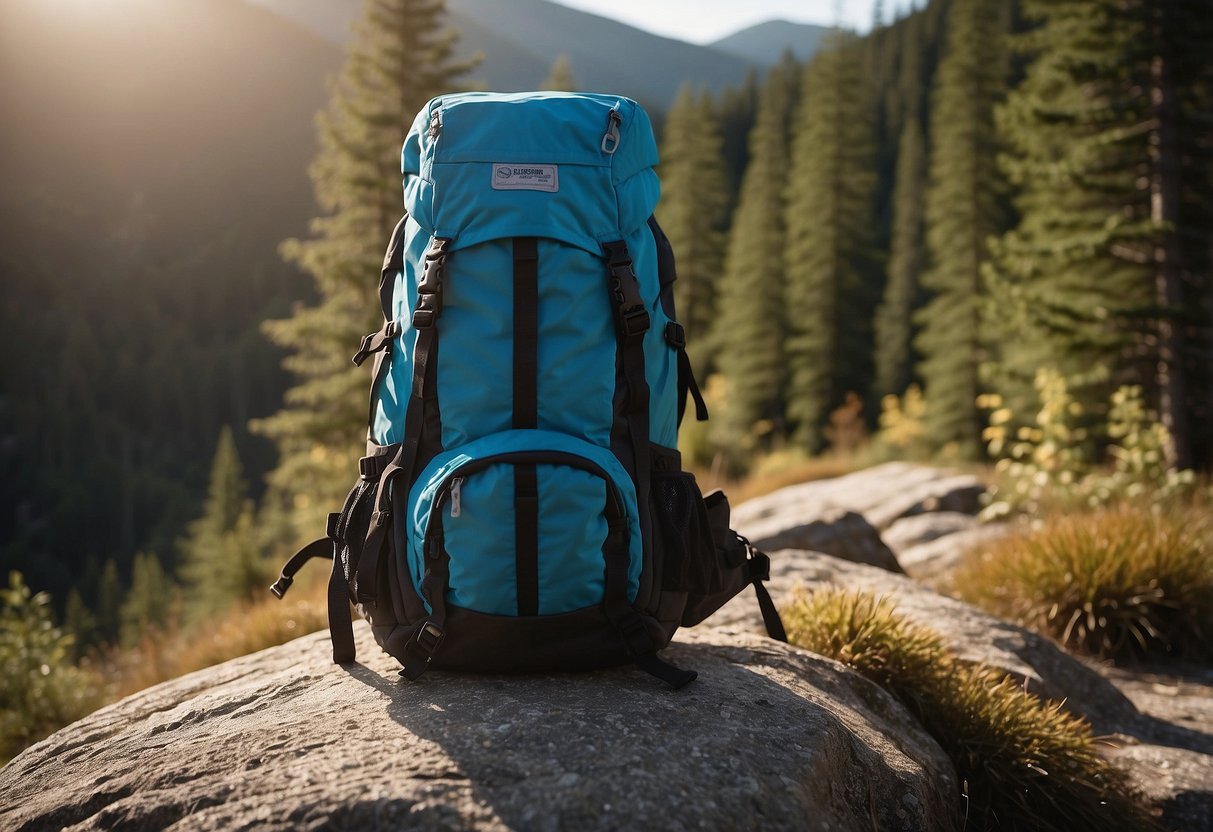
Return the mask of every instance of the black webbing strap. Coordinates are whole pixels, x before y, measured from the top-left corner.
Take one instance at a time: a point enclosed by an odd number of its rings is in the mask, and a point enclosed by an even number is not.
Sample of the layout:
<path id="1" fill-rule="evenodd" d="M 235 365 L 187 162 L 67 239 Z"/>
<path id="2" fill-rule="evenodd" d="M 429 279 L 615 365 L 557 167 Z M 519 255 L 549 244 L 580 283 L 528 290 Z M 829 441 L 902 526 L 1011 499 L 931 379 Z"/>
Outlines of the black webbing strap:
<path id="1" fill-rule="evenodd" d="M 404 241 L 407 218 L 407 212 L 394 228 L 384 259 L 378 293 L 382 311 L 385 321 L 393 319 L 393 298 L 396 276 L 404 269 Z"/>
<path id="2" fill-rule="evenodd" d="M 361 342 L 359 349 L 351 359 L 352 363 L 360 367 L 370 355 L 390 350 L 391 345 L 395 338 L 401 334 L 402 328 L 398 321 L 387 321 L 378 331 L 365 335 Z"/>
<path id="3" fill-rule="evenodd" d="M 770 579 L 770 559 L 768 555 L 756 549 L 745 537 L 733 532 L 744 545 L 747 551 L 746 574 L 755 589 L 761 613 L 768 635 L 773 639 L 786 643 L 788 639 L 781 618 L 764 582 Z"/>
<path id="4" fill-rule="evenodd" d="M 442 309 L 443 280 L 450 239 L 434 237 L 426 254 L 422 280 L 418 286 L 418 298 L 411 322 L 417 333 L 413 357 L 413 372 L 410 398 L 407 406 L 404 434 L 399 451 L 383 472 L 379 485 L 376 504 L 360 559 L 356 581 L 360 600 L 373 601 L 374 580 L 391 525 L 391 483 L 397 476 L 402 475 L 407 488 L 414 478 L 427 402 L 435 396 L 437 321 Z"/>
<path id="5" fill-rule="evenodd" d="M 626 243 L 622 241 L 603 243 L 604 255 L 607 261 L 609 279 L 608 286 L 616 322 L 620 357 L 626 391 L 625 417 L 633 453 L 635 484 L 643 539 L 648 541 L 650 524 L 648 501 L 650 487 L 649 408 L 649 389 L 645 373 L 644 337 L 650 326 L 650 320 Z"/>
<path id="6" fill-rule="evenodd" d="M 426 671 L 445 638 L 446 593 L 449 585 L 449 558 L 445 550 L 441 516 L 441 512 L 431 520 L 433 525 L 424 545 L 427 566 L 420 590 L 430 604 L 431 614 L 418 628 L 405 646 L 401 675 L 411 680 L 416 680 Z"/>
<path id="7" fill-rule="evenodd" d="M 328 536 L 310 542 L 293 555 L 282 568 L 280 576 L 276 582 L 270 587 L 270 592 L 278 598 L 282 599 L 293 583 L 294 577 L 306 562 L 316 557 L 332 559 L 335 555 L 335 541 Z"/>
<path id="8" fill-rule="evenodd" d="M 538 614 L 539 597 L 538 550 L 538 489 L 537 466 L 533 464 L 516 464 L 514 468 L 515 502 L 515 559 L 517 610 L 518 616 L 533 616 Z"/>
<path id="9" fill-rule="evenodd" d="M 691 396 L 696 406 L 696 417 L 698 421 L 706 421 L 709 417 L 708 411 L 695 377 L 691 363 L 685 349 L 686 345 L 685 331 L 681 324 L 671 321 L 666 324 L 665 340 L 677 352 L 677 381 L 678 385 L 677 406 L 677 425 L 681 425 L 685 414 L 687 395 Z"/>
<path id="10" fill-rule="evenodd" d="M 518 237 L 513 239 L 513 428 L 518 429 L 534 429 L 537 425 L 538 325 L 538 289 L 537 240 L 533 237 Z"/>
<path id="11" fill-rule="evenodd" d="M 655 655 L 651 654 L 635 657 L 634 662 L 639 668 L 666 683 L 676 690 L 681 689 L 697 678 L 697 672 L 692 670 L 683 670 L 659 658 Z"/>
<path id="12" fill-rule="evenodd" d="M 514 429 L 533 429 L 537 427 L 538 335 L 538 283 L 537 240 L 533 237 L 513 238 L 513 402 L 512 425 Z M 515 503 L 515 558 L 517 614 L 521 616 L 537 615 L 539 583 L 538 568 L 538 491 L 537 468 L 532 464 L 521 464 L 514 467 Z"/>
<path id="13" fill-rule="evenodd" d="M 327 608 L 334 663 L 345 664 L 355 661 L 356 651 L 353 634 L 349 595 L 349 587 L 339 557 L 334 557 L 327 592 Z"/>

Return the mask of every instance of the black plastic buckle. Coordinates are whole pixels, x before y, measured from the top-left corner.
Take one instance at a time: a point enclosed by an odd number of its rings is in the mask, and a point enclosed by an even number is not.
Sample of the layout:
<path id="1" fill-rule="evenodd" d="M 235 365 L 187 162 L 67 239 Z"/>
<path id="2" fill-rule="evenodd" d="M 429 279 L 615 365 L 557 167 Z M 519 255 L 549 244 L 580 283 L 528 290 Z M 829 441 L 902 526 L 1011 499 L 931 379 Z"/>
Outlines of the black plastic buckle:
<path id="1" fill-rule="evenodd" d="M 283 598 L 293 582 L 293 578 L 283 575 L 269 588 L 272 594 L 280 600 Z"/>
<path id="2" fill-rule="evenodd" d="M 379 333 L 370 333 L 362 338 L 358 351 L 351 358 L 352 363 L 356 366 L 361 366 L 369 355 L 374 351 L 374 343 L 375 336 Z"/>
<path id="3" fill-rule="evenodd" d="M 418 629 L 410 643 L 410 647 L 414 648 L 422 654 L 428 662 L 438 650 L 445 638 L 444 630 L 432 621 L 427 621 Z"/>
<path id="4" fill-rule="evenodd" d="M 684 328 L 679 322 L 671 321 L 667 323 L 665 331 L 665 339 L 670 346 L 676 349 L 684 349 L 686 345 L 686 337 Z"/>
<path id="5" fill-rule="evenodd" d="M 382 510 L 376 510 L 371 517 L 371 522 L 374 527 L 377 528 L 382 526 L 390 520 L 392 513 L 390 509 L 386 509 Z"/>
<path id="6" fill-rule="evenodd" d="M 359 459 L 359 470 L 360 478 L 367 481 L 377 479 L 382 473 L 387 465 L 387 459 L 385 455 L 363 457 Z"/>
<path id="7" fill-rule="evenodd" d="M 766 581 L 770 580 L 770 557 L 766 554 L 756 550 L 752 550 L 752 554 L 747 562 L 751 581 Z"/>
<path id="8" fill-rule="evenodd" d="M 650 319 L 646 309 L 642 305 L 633 307 L 621 311 L 621 327 L 625 336 L 631 337 L 643 334 L 650 328 Z"/>
<path id="9" fill-rule="evenodd" d="M 418 304 L 412 316 L 412 324 L 415 329 L 425 329 L 432 327 L 442 308 L 442 296 L 440 286 L 438 291 L 418 295 Z"/>

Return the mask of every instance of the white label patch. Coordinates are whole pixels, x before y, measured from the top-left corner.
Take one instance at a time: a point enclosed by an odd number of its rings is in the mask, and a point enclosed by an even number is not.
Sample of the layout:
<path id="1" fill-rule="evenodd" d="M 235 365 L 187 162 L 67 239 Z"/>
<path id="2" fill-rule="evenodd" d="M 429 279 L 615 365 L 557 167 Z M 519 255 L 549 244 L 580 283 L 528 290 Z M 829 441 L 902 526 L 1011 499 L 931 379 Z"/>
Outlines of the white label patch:
<path id="1" fill-rule="evenodd" d="M 500 190 L 533 190 L 551 192 L 558 192 L 558 165 L 530 165 L 494 164 L 492 168 L 492 188 Z"/>

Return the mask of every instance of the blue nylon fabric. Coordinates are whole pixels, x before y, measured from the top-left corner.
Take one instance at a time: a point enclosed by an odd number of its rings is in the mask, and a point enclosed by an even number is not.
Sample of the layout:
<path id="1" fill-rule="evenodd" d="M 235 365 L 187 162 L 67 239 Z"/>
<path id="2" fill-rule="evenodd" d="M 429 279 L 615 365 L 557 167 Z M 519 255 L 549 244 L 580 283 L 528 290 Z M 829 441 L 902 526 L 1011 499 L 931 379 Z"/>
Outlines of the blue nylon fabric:
<path id="1" fill-rule="evenodd" d="M 540 612 L 573 610 L 602 599 L 602 545 L 607 530 L 604 517 L 605 491 L 601 480 L 574 468 L 540 466 Z M 629 556 L 628 597 L 634 600 L 639 587 L 642 553 L 634 487 L 625 470 L 609 450 L 557 432 L 538 430 L 513 430 L 481 438 L 438 456 L 424 469 L 408 500 L 410 540 L 402 569 L 419 589 L 424 568 L 422 548 L 437 490 L 464 464 L 498 454 L 531 451 L 555 451 L 579 456 L 594 463 L 607 472 L 624 504 L 629 526 Z M 483 473 L 470 476 L 462 486 L 464 506 L 472 500 L 497 521 L 469 525 L 467 534 L 456 530 L 469 514 L 451 519 L 449 500 L 443 504 L 445 532 L 451 554 L 452 591 L 458 583 L 477 595 L 483 582 L 477 578 L 483 569 L 501 583 L 502 561 L 508 565 L 509 592 L 501 592 L 488 605 L 514 615 L 517 602 L 513 585 L 513 467 L 493 465 Z M 507 484 L 509 494 L 493 493 L 494 485 L 477 485 L 477 480 L 490 480 L 497 469 L 503 472 L 496 478 Z M 493 507 L 480 500 L 498 500 Z M 452 592 L 447 600 L 460 603 Z"/>
<path id="2" fill-rule="evenodd" d="M 406 223 L 404 270 L 397 274 L 393 296 L 394 318 L 403 324 L 403 332 L 394 341 L 388 370 L 378 390 L 371 393 L 376 398 L 370 439 L 377 444 L 386 445 L 401 441 L 403 434 L 404 416 L 411 389 L 413 366 L 413 350 L 417 334 L 411 325 L 411 309 L 416 305 L 417 285 L 421 277 L 420 266 L 424 261 L 424 254 L 430 243 L 429 234 L 410 216 Z"/>

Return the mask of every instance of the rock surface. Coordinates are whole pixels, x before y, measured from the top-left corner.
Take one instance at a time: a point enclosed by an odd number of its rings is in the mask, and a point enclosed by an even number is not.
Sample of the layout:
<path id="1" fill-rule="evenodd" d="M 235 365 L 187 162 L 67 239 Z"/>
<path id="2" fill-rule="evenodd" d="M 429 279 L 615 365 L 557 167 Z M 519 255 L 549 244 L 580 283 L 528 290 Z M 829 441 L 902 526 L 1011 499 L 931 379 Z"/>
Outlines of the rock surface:
<path id="1" fill-rule="evenodd" d="M 969 553 L 1004 537 L 1012 531 L 1012 526 L 1003 522 L 980 525 L 935 538 L 897 551 L 896 557 L 906 573 L 917 580 L 931 583 L 941 580 L 955 570 Z M 933 515 L 922 515 L 924 519 Z"/>
<path id="2" fill-rule="evenodd" d="M 955 474 L 916 464 L 896 462 L 877 466 L 834 479 L 816 481 L 787 487 L 736 506 L 733 511 L 733 526 L 753 541 L 775 537 L 780 531 L 802 525 L 823 515 L 831 509 L 856 512 L 881 532 L 901 518 L 931 512 L 956 512 L 976 515 L 985 487 L 979 479 L 971 475 Z"/>
<path id="3" fill-rule="evenodd" d="M 738 529 L 758 548 L 764 551 L 783 549 L 808 549 L 829 554 L 850 561 L 866 564 L 899 573 L 903 571 L 895 555 L 882 539 L 880 534 L 862 515 L 849 510 L 827 507 L 818 515 L 794 525 L 781 517 L 777 523 L 766 524 L 767 530 L 757 525 L 756 537 L 748 534 L 746 529 Z"/>
<path id="4" fill-rule="evenodd" d="M 1159 705 L 1158 696 L 1170 697 L 1174 686 L 1151 699 L 1139 690 L 1135 698 L 1151 705 L 1142 711 L 1103 673 L 1061 650 L 1052 641 L 937 593 L 907 577 L 814 552 L 782 551 L 772 553 L 772 579 L 768 586 L 778 605 L 785 605 L 798 585 L 810 588 L 828 583 L 889 597 L 907 618 L 940 633 L 953 651 L 963 659 L 1001 669 L 1039 695 L 1063 702 L 1067 709 L 1087 718 L 1096 733 L 1111 738 L 1110 758 L 1125 766 L 1142 791 L 1160 808 L 1169 829 L 1191 832 L 1213 829 L 1213 703 L 1205 688 L 1169 709 Z M 734 599 L 705 623 L 729 631 L 761 631 L 762 624 L 751 592 Z"/>
<path id="5" fill-rule="evenodd" d="M 951 535 L 971 530 L 980 526 L 978 519 L 972 514 L 952 511 L 935 511 L 901 518 L 895 521 L 881 533 L 883 540 L 893 552 L 899 554 L 907 549 Z"/>
<path id="6" fill-rule="evenodd" d="M 700 680 L 675 693 L 632 668 L 577 675 L 473 676 L 432 672 L 414 685 L 399 681 L 394 661 L 382 654 L 359 625 L 360 663 L 345 670 L 330 663 L 327 633 L 319 633 L 156 686 L 104 708 L 25 751 L 0 772 L 0 829 L 448 829 L 669 829 L 946 830 L 955 827 L 958 789 L 948 758 L 897 703 L 871 683 L 820 657 L 758 637 L 694 630 L 665 652 L 670 660 L 700 671 Z"/>

